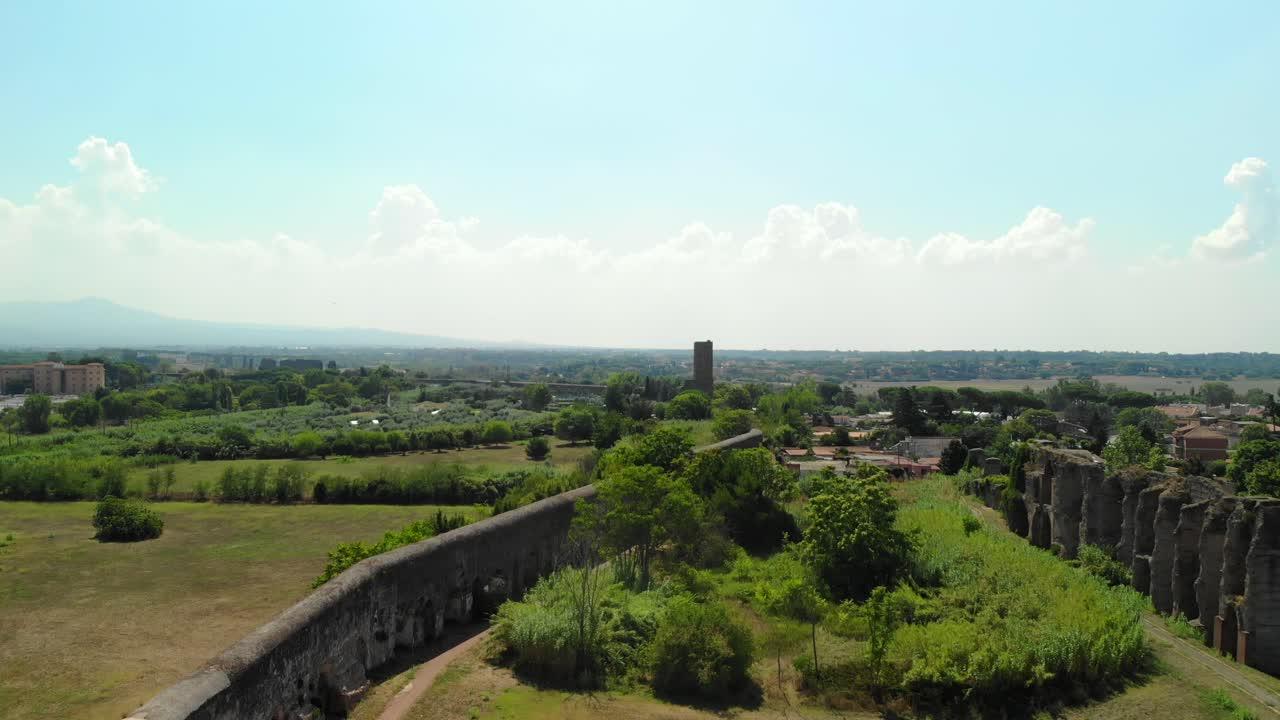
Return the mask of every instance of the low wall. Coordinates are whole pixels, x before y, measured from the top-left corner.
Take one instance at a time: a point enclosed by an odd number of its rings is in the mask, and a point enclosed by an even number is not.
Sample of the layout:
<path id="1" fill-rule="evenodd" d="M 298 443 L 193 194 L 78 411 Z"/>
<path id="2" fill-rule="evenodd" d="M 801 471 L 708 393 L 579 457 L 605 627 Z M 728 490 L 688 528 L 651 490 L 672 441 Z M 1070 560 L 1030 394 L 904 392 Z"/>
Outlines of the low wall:
<path id="1" fill-rule="evenodd" d="M 392 659 L 397 650 L 419 646 L 440 635 L 445 622 L 467 622 L 509 597 L 517 597 L 561 563 L 560 551 L 566 539 L 577 501 L 595 497 L 595 486 L 586 486 L 357 563 L 213 659 L 204 667 L 155 696 L 125 720 L 279 720 L 345 714 L 368 689 L 368 672 Z M 699 448 L 697 452 L 756 447 L 764 437 L 757 429 L 722 442 Z"/>

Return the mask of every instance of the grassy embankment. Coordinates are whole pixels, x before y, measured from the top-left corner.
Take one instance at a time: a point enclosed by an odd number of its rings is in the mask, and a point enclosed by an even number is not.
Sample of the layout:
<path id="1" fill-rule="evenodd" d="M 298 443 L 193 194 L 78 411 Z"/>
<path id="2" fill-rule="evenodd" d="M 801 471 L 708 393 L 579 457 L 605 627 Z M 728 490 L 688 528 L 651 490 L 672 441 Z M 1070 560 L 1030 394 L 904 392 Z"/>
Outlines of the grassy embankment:
<path id="1" fill-rule="evenodd" d="M 1106 664 L 1134 647 L 1137 615 L 1127 591 L 1113 591 L 989 523 L 980 528 L 962 521 L 970 515 L 965 501 L 941 480 L 907 486 L 903 526 L 921 528 L 921 562 L 940 571 L 939 584 L 923 593 L 935 603 L 896 634 L 888 656 L 900 674 L 899 687 L 935 695 L 951 687 L 1001 681 L 989 668 L 996 661 L 1012 674 L 1028 660 L 1051 663 L 1064 654 L 1081 667 L 1094 663 L 1105 676 L 1091 676 L 1084 670 L 1071 680 L 1063 670 L 1025 703 L 1038 706 L 1024 717 L 1118 720 L 1122 718 L 1172 717 L 1211 720 L 1250 717 L 1240 697 L 1232 707 L 1212 679 L 1188 666 L 1164 663 L 1160 657 L 1142 667 L 1112 667 Z M 457 663 L 408 715 L 417 720 L 449 717 L 546 719 L 563 717 L 674 718 L 712 718 L 724 712 L 672 705 L 631 687 L 587 695 L 535 687 L 472 656 Z M 745 718 L 789 716 L 863 718 L 884 717 L 865 694 L 827 691 L 821 699 L 811 692 L 799 692 L 800 678 L 790 660 L 811 654 L 807 632 L 801 632 L 783 652 L 782 682 L 774 654 L 760 651 L 753 673 L 763 693 L 760 706 L 732 710 L 734 716 Z M 778 621 L 760 613 L 751 600 L 753 585 L 768 577 L 757 560 L 704 574 L 713 594 L 730 602 L 752 626 L 759 642 Z M 854 622 L 828 622 L 818 627 L 818 653 L 824 667 L 846 667 L 854 677 L 866 650 L 865 638 Z M 377 690 L 357 717 L 375 718 L 379 705 L 412 678 L 408 671 Z M 902 717 L 923 716 L 902 693 L 888 707 Z M 1007 614 L 984 612 L 998 605 Z M 994 573 L 995 565 L 1009 568 L 1007 573 Z M 1014 586 L 1000 587 L 1002 576 Z"/>

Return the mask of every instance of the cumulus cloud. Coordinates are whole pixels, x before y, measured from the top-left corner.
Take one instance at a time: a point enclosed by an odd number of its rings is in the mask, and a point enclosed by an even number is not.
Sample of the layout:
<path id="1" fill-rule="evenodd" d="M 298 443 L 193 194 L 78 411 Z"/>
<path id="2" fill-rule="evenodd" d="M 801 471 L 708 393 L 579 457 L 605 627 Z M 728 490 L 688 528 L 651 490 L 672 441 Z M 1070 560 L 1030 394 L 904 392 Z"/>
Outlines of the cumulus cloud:
<path id="1" fill-rule="evenodd" d="M 283 232 L 207 240 L 112 203 L 96 202 L 99 189 L 129 195 L 156 188 L 148 172 L 138 168 L 125 144 L 90 138 L 76 155 L 83 173 L 69 186 L 45 185 L 25 201 L 0 200 L 0 245 L 12 267 L 58 267 L 58 273 L 12 273 L 0 291 L 0 300 L 73 297 L 92 294 L 181 316 L 287 323 L 370 325 L 463 337 L 516 338 L 553 342 L 661 347 L 675 337 L 723 332 L 726 344 L 825 347 L 855 342 L 860 346 L 972 346 L 1018 340 L 1001 336 L 999 328 L 1075 324 L 1076 335 L 1046 334 L 1050 342 L 1123 343 L 1133 323 L 1117 321 L 1102 337 L 1108 309 L 1124 292 L 1145 299 L 1141 288 L 1158 278 L 1263 272 L 1264 268 L 1196 268 L 1185 258 L 1172 260 L 1164 272 L 1141 274 L 1094 261 L 1083 268 L 1098 286 L 1113 289 L 1106 295 L 1079 297 L 1078 278 L 1006 271 L 1010 262 L 1091 261 L 1092 219 L 1068 219 L 1050 208 L 1036 207 L 997 238 L 974 238 L 944 231 L 920 243 L 867 229 L 862 211 L 850 203 L 780 204 L 761 214 L 755 232 L 731 234 L 696 221 L 627 250 L 593 239 L 551 232 L 494 237 L 473 218 L 451 215 L 417 184 L 392 185 L 381 189 L 367 215 L 368 227 L 349 239 L 326 237 L 320 242 Z M 1232 168 L 1226 183 L 1243 194 L 1240 225 L 1256 245 L 1275 231 L 1258 209 L 1276 201 L 1264 163 L 1245 161 Z M 981 308 L 992 336 L 975 336 L 971 304 L 950 302 L 958 291 L 997 286 L 1013 294 L 1078 298 L 1073 304 L 991 303 Z M 572 313 L 573 322 L 548 322 L 528 331 L 528 317 L 542 310 Z M 903 317 L 927 317 L 929 326 L 908 327 Z M 875 305 L 880 297 L 894 297 L 894 313 Z M 847 317 L 842 315 L 841 294 L 847 287 Z M 796 322 L 816 314 L 831 321 Z M 951 268 L 968 263 L 963 274 Z"/>
<path id="2" fill-rule="evenodd" d="M 110 143 L 104 138 L 93 136 L 81 143 L 70 163 L 77 168 L 86 176 L 94 179 L 103 190 L 128 195 L 138 195 L 155 189 L 156 182 L 149 172 L 136 164 L 129 146 L 123 142 Z"/>
<path id="3" fill-rule="evenodd" d="M 757 262 L 769 259 L 781 252 L 828 259 L 839 255 L 884 262 L 896 262 L 905 258 L 909 250 L 909 241 L 902 239 L 891 239 L 869 233 L 862 227 L 859 211 L 856 207 L 835 202 L 821 203 L 810 211 L 795 205 L 779 205 L 768 212 L 763 232 L 744 243 L 742 258 L 748 262 Z"/>
<path id="4" fill-rule="evenodd" d="M 1037 261 L 1071 261 L 1080 259 L 1087 254 L 1088 237 L 1094 226 L 1094 221 L 1088 217 L 1072 225 L 1059 213 L 1046 207 L 1037 207 L 1030 211 L 1024 220 L 1004 234 L 989 241 L 975 240 L 956 233 L 941 233 L 930 238 L 917 254 L 917 259 L 924 263 L 952 264 L 1023 259 Z"/>
<path id="5" fill-rule="evenodd" d="M 617 259 L 617 264 L 622 268 L 633 270 L 668 265 L 682 266 L 707 260 L 722 253 L 730 246 L 731 236 L 727 233 L 716 232 L 704 222 L 695 222 L 686 225 L 676 234 L 648 248 L 624 254 Z"/>
<path id="6" fill-rule="evenodd" d="M 1191 253 L 1194 258 L 1206 260 L 1242 260 L 1260 257 L 1273 244 L 1280 240 L 1280 197 L 1266 162 L 1260 158 L 1250 157 L 1233 164 L 1224 179 L 1224 184 L 1240 192 L 1242 197 L 1222 225 L 1193 240 Z"/>

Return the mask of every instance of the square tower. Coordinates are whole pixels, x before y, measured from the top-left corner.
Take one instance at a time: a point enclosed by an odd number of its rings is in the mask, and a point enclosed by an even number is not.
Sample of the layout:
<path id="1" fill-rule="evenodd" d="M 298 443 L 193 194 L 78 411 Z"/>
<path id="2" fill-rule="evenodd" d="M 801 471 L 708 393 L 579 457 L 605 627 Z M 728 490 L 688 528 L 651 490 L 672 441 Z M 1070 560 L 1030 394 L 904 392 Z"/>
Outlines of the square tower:
<path id="1" fill-rule="evenodd" d="M 713 371 L 713 349 L 712 340 L 694 342 L 694 387 L 710 397 L 713 393 L 714 386 Z"/>

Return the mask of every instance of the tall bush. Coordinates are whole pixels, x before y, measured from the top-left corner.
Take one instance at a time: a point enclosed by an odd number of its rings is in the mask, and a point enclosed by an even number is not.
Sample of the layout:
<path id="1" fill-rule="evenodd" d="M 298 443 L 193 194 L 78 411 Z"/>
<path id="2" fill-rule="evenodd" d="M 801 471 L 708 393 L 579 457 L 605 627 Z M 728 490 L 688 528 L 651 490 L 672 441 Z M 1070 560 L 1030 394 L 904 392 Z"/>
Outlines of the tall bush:
<path id="1" fill-rule="evenodd" d="M 123 542 L 144 540 L 159 537 L 163 530 L 163 520 L 155 511 L 140 501 L 126 500 L 116 497 L 107 497 L 97 504 L 93 519 L 93 525 L 96 530 L 95 536 L 98 540 Z"/>
<path id="2" fill-rule="evenodd" d="M 733 617 L 721 602 L 698 602 L 688 596 L 679 596 L 671 600 L 655 635 L 650 652 L 651 672 L 654 689 L 661 693 L 684 697 L 692 696 L 710 700 L 725 700 L 746 687 L 750 681 L 749 672 L 754 659 L 754 643 L 750 630 L 739 620 Z"/>

